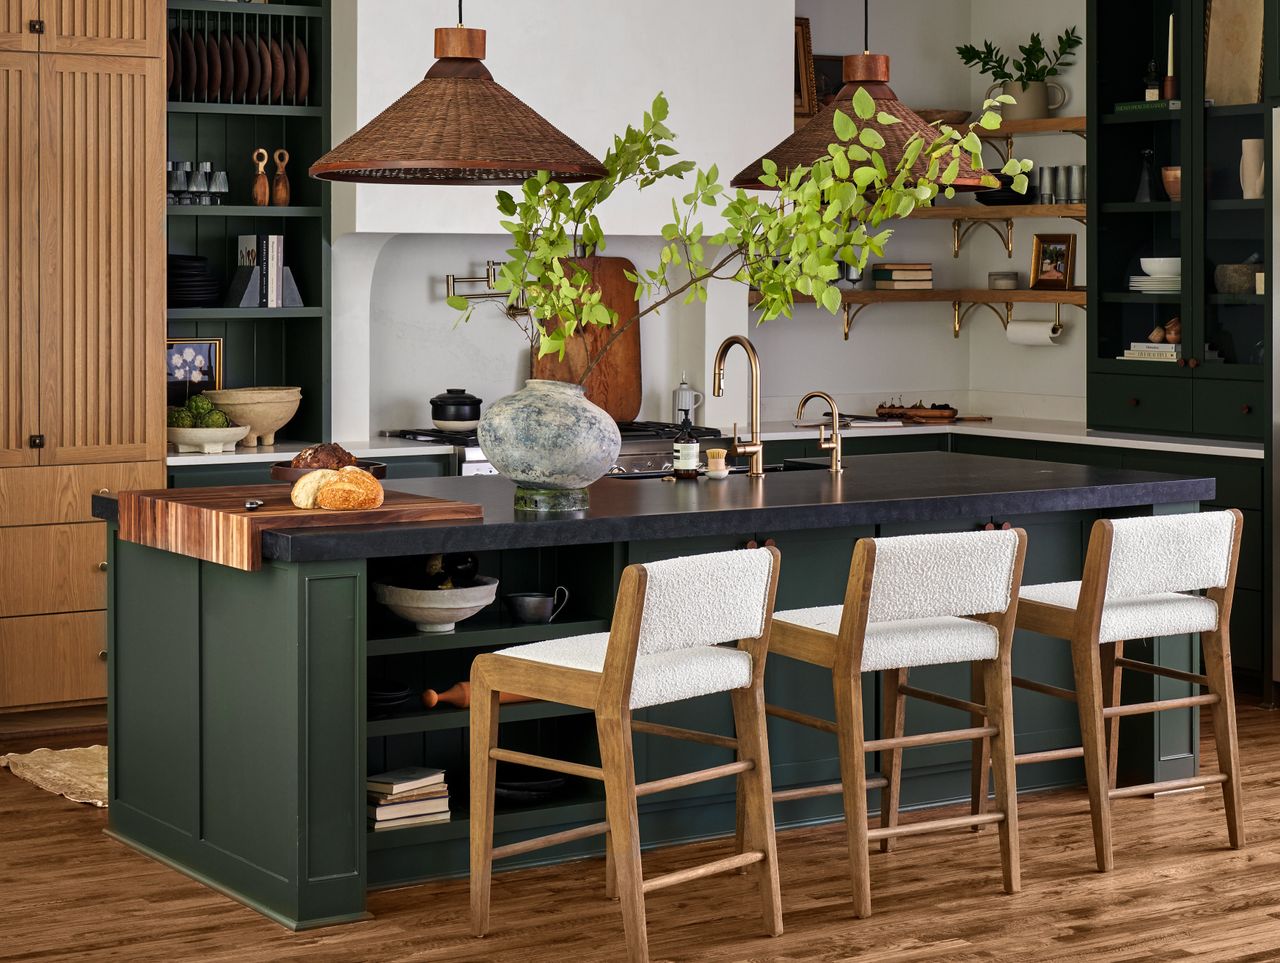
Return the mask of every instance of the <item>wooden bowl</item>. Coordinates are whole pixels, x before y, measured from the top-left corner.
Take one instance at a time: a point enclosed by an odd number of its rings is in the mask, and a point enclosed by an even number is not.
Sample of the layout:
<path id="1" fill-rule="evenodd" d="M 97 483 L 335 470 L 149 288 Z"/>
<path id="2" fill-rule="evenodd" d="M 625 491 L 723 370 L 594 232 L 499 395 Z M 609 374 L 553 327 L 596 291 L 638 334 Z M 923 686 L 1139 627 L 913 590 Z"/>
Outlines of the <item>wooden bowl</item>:
<path id="1" fill-rule="evenodd" d="M 916 110 L 917 115 L 930 124 L 940 122 L 955 127 L 966 122 L 970 117 L 972 112 L 967 109 L 954 109 L 925 108 Z"/>
<path id="2" fill-rule="evenodd" d="M 203 393 L 216 406 L 224 411 L 234 424 L 250 426 L 250 432 L 242 444 L 246 447 L 272 446 L 275 442 L 275 433 L 289 421 L 296 413 L 301 401 L 301 389 L 297 387 L 254 387 L 246 388 L 207 390 Z"/>
<path id="3" fill-rule="evenodd" d="M 295 468 L 289 460 L 273 464 L 270 469 L 270 476 L 273 480 L 293 483 L 312 471 L 319 470 L 314 468 Z M 354 466 L 364 470 L 377 479 L 384 479 L 386 475 L 386 463 L 366 460 L 357 460 Z"/>

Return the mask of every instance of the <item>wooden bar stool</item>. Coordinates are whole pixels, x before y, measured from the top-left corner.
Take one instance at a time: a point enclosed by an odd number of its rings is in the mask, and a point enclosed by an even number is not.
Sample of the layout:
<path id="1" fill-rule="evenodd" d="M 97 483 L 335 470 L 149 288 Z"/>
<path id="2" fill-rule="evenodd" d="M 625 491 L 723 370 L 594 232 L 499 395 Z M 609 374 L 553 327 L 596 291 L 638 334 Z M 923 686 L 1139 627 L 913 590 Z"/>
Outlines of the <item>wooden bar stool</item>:
<path id="1" fill-rule="evenodd" d="M 1077 703 L 1083 745 L 1015 756 L 1016 764 L 1084 757 L 1097 864 L 1101 872 L 1113 869 L 1111 800 L 1221 784 L 1231 848 L 1241 848 L 1244 837 L 1229 629 L 1243 519 L 1239 510 L 1096 521 L 1093 525 L 1081 581 L 1023 586 L 1016 626 L 1071 642 L 1075 691 L 1014 676 L 1015 686 Z M 1219 763 L 1219 772 L 1154 783 L 1116 788 L 1120 717 L 1196 706 L 1210 707 Z M 1123 658 L 1124 640 L 1199 633 L 1203 652 L 1204 675 Z M 1208 687 L 1207 693 L 1126 705 L 1120 703 L 1122 672 L 1127 669 Z M 975 782 L 974 811 L 982 811 L 986 797 L 985 777 Z"/>
<path id="2" fill-rule="evenodd" d="M 475 658 L 471 674 L 471 910 L 473 934 L 483 936 L 488 930 L 492 861 L 603 833 L 609 836 L 609 886 L 621 900 L 629 961 L 648 961 L 644 894 L 671 885 L 752 866 L 756 874 L 766 931 L 780 936 L 782 923 L 763 694 L 763 681 L 779 568 L 779 554 L 773 547 L 689 557 L 627 567 L 622 575 L 610 632 L 523 645 Z M 646 880 L 642 878 L 636 797 L 737 775 L 746 846 L 729 857 Z M 493 849 L 495 765 L 501 760 L 604 781 L 607 821 Z M 598 767 L 498 748 L 498 697 L 503 691 L 594 710 L 602 764 Z M 632 731 L 711 744 L 736 751 L 738 760 L 708 769 L 636 784 L 632 747 Z M 631 719 L 634 710 L 720 692 L 731 693 L 737 737 L 733 738 Z"/>
<path id="3" fill-rule="evenodd" d="M 843 605 L 780 612 L 775 619 L 771 642 L 772 652 L 831 669 L 837 720 L 833 723 L 789 708 L 766 705 L 769 714 L 838 736 L 841 782 L 774 792 L 774 802 L 843 793 L 856 916 L 867 917 L 871 912 L 868 842 L 876 839 L 887 852 L 894 837 L 998 823 L 1004 888 L 1011 893 L 1020 889 L 1016 794 L 1013 759 L 1010 655 L 1026 541 L 1025 531 L 1016 530 L 861 539 L 855 547 Z M 990 738 L 999 811 L 898 825 L 898 796 L 903 750 L 911 748 Z M 981 663 L 987 697 L 983 705 L 939 695 L 943 703 L 979 716 L 980 723 L 968 728 L 909 736 L 903 734 L 902 698 L 924 692 L 906 685 L 909 668 L 961 662 Z M 884 672 L 886 736 L 865 742 L 861 673 Z M 881 826 L 870 831 L 867 824 L 867 788 L 884 787 Z M 864 753 L 881 751 L 883 778 L 867 780 Z"/>

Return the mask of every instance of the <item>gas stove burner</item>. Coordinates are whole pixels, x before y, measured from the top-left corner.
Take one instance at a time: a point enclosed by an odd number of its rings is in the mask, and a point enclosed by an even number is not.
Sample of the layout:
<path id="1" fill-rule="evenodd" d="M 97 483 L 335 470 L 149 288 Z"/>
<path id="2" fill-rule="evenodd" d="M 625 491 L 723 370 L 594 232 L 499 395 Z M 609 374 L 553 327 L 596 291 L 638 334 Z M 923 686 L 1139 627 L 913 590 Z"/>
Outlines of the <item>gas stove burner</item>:
<path id="1" fill-rule="evenodd" d="M 643 421 L 633 421 L 631 422 L 620 422 L 618 426 L 624 441 L 652 438 L 657 439 L 672 439 L 681 431 L 680 424 Z M 699 439 L 712 439 L 721 437 L 721 433 L 718 429 L 696 425 L 691 428 L 692 433 Z"/>
<path id="2" fill-rule="evenodd" d="M 475 430 L 467 432 L 449 431 L 432 428 L 412 428 L 388 433 L 396 436 L 415 441 L 432 441 L 462 447 L 474 446 L 478 444 Z"/>

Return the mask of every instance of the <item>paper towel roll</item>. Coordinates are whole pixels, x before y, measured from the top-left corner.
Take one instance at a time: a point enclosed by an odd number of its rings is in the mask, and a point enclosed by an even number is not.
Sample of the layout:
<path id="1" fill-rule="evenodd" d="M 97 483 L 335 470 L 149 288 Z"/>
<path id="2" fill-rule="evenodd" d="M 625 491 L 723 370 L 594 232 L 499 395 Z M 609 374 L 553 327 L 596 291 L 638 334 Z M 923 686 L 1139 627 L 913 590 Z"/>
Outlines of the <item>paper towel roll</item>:
<path id="1" fill-rule="evenodd" d="M 1009 342 L 1013 344 L 1036 346 L 1053 346 L 1057 343 L 1055 339 L 1061 334 L 1061 327 L 1054 321 L 1015 321 L 1010 321 L 1005 332 Z"/>

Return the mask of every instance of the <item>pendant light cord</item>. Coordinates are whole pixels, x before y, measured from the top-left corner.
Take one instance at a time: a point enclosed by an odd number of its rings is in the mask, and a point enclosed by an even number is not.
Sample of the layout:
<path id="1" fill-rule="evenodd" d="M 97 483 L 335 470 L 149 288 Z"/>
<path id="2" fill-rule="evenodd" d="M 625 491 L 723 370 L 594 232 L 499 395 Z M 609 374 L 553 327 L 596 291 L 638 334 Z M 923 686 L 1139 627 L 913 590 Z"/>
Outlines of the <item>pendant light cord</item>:
<path id="1" fill-rule="evenodd" d="M 870 50 L 869 43 L 869 0 L 864 0 L 864 54 L 868 54 Z"/>
<path id="2" fill-rule="evenodd" d="M 460 28 L 463 24 L 463 0 L 458 0 L 458 25 Z"/>

